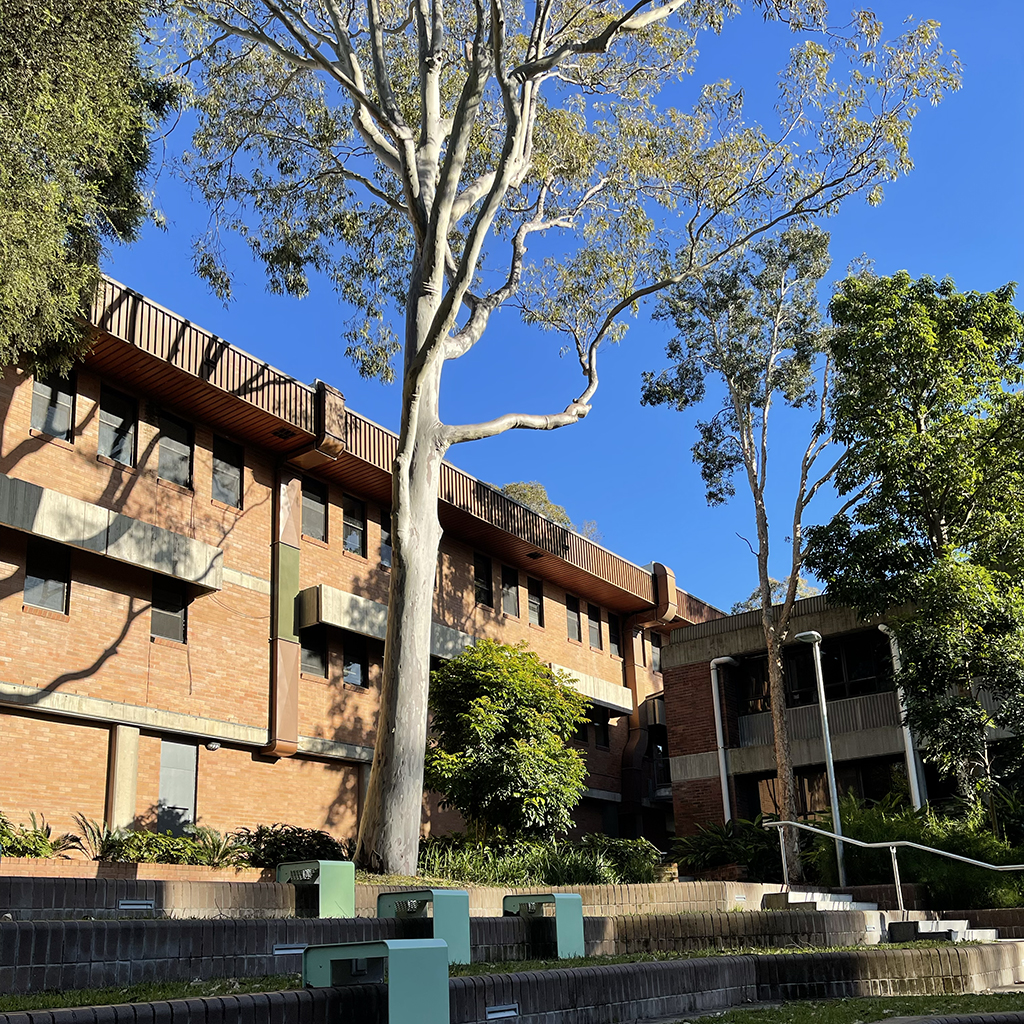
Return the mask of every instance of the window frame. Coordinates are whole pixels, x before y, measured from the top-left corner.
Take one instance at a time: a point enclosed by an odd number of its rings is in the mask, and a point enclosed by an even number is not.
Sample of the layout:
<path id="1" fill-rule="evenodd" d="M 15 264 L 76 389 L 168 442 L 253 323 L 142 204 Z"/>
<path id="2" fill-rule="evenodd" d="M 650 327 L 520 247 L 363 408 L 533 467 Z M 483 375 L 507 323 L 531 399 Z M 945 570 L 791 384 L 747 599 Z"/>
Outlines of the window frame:
<path id="1" fill-rule="evenodd" d="M 543 581 L 537 578 L 527 576 L 528 610 L 529 623 L 540 628 L 544 628 L 544 594 Z"/>
<path id="2" fill-rule="evenodd" d="M 578 597 L 566 593 L 565 601 L 567 637 L 570 641 L 574 641 L 578 643 L 582 643 L 582 628 L 580 602 Z M 575 630 L 572 629 L 574 623 L 575 625 Z"/>
<path id="3" fill-rule="evenodd" d="M 344 631 L 342 639 L 342 682 L 346 685 L 363 689 L 369 689 L 369 660 L 368 647 L 365 636 L 349 631 Z M 354 682 L 349 678 L 351 666 L 358 667 L 360 681 Z"/>
<path id="4" fill-rule="evenodd" d="M 474 591 L 475 605 L 494 609 L 494 602 L 493 565 L 492 560 L 489 556 L 479 552 L 474 552 Z"/>
<path id="5" fill-rule="evenodd" d="M 365 502 L 351 495 L 343 494 L 342 499 L 342 547 L 345 552 L 365 558 L 367 550 L 367 525 L 366 506 Z"/>
<path id="6" fill-rule="evenodd" d="M 594 745 L 597 749 L 610 750 L 610 714 L 607 708 L 594 706 L 590 714 L 590 721 L 594 728 Z"/>
<path id="7" fill-rule="evenodd" d="M 649 635 L 651 651 L 650 662 L 650 671 L 661 674 L 661 654 L 663 638 L 660 633 L 651 630 Z"/>
<path id="8" fill-rule="evenodd" d="M 622 658 L 622 634 L 620 617 L 616 613 L 608 612 L 608 628 L 609 650 L 611 656 Z"/>
<path id="9" fill-rule="evenodd" d="M 168 413 L 160 412 L 157 417 L 159 434 L 158 441 L 157 478 L 191 490 L 193 486 L 194 474 L 194 428 L 187 421 Z M 170 474 L 172 466 L 180 466 L 184 454 L 186 474 L 184 482 Z M 184 436 L 184 440 L 172 437 L 168 434 L 167 427 L 178 429 Z M 181 445 L 188 449 L 186 453 L 175 451 L 172 445 Z"/>
<path id="10" fill-rule="evenodd" d="M 326 680 L 328 676 L 328 663 L 329 659 L 326 628 L 321 624 L 317 624 L 299 629 L 300 655 L 300 674 Z"/>
<path id="11" fill-rule="evenodd" d="M 30 607 L 63 615 L 69 615 L 71 582 L 70 561 L 70 550 L 55 542 L 35 537 L 29 537 L 26 547 L 25 570 L 25 578 L 23 586 L 23 606 Z M 45 596 L 48 585 L 61 584 L 59 608 L 56 602 L 44 603 L 39 600 L 31 600 L 29 595 L 41 590 Z M 44 573 L 32 572 L 33 568 L 42 569 Z M 35 580 L 37 585 L 30 587 L 30 580 Z"/>
<path id="12" fill-rule="evenodd" d="M 242 510 L 244 502 L 244 470 L 245 464 L 244 447 L 218 435 L 214 435 L 211 450 L 211 499 L 221 503 Z M 218 475 L 218 462 L 237 472 L 237 501 L 226 501 L 215 493 Z M 222 457 L 226 451 L 233 456 L 237 456 L 237 462 Z"/>
<path id="13" fill-rule="evenodd" d="M 48 437 L 73 443 L 75 426 L 75 414 L 77 387 L 74 373 L 70 373 L 66 378 L 53 373 L 45 378 L 33 378 L 30 424 L 31 428 Z M 65 432 L 61 433 L 48 429 L 54 410 L 66 407 L 59 399 L 63 397 L 68 398 L 66 403 L 68 424 Z M 50 390 L 48 396 L 41 392 L 46 389 Z M 38 414 L 41 409 L 44 413 L 40 418 Z"/>
<path id="14" fill-rule="evenodd" d="M 603 633 L 600 607 L 589 602 L 587 604 L 588 630 L 588 638 L 591 648 L 603 651 Z"/>
<path id="15" fill-rule="evenodd" d="M 328 486 L 322 482 L 303 475 L 302 480 L 301 507 L 301 532 L 303 537 L 324 543 L 328 543 L 329 531 L 329 495 Z M 322 514 L 322 525 L 319 531 L 312 530 L 316 525 L 312 518 L 316 512 L 318 506 Z"/>
<path id="16" fill-rule="evenodd" d="M 134 468 L 137 463 L 137 454 L 139 407 L 136 399 L 104 384 L 101 384 L 98 447 L 98 455 L 124 466 Z M 125 419 L 130 421 L 130 429 L 120 433 L 122 444 L 110 443 L 105 444 L 104 432 L 113 430 L 113 442 L 118 441 L 120 427 L 110 422 L 114 414 L 109 411 L 110 402 L 118 403 L 123 402 L 129 415 Z M 127 453 L 129 461 L 119 458 L 125 443 L 131 449 Z M 108 436 L 107 441 L 112 441 Z"/>
<path id="17" fill-rule="evenodd" d="M 152 577 L 150 639 L 163 639 L 182 644 L 188 644 L 188 609 L 190 598 L 187 585 L 180 580 L 154 573 Z M 177 628 L 172 631 L 158 631 L 158 625 L 166 622 L 178 622 Z M 180 603 L 180 608 L 173 606 Z M 161 600 L 158 604 L 158 595 Z"/>
<path id="18" fill-rule="evenodd" d="M 380 540 L 379 563 L 383 568 L 391 569 L 393 556 L 393 549 L 391 527 L 391 514 L 389 510 L 380 509 L 380 527 L 381 535 Z"/>
<path id="19" fill-rule="evenodd" d="M 520 618 L 520 600 L 519 589 L 520 585 L 519 570 L 514 567 L 502 564 L 501 572 L 502 610 L 506 616 Z"/>

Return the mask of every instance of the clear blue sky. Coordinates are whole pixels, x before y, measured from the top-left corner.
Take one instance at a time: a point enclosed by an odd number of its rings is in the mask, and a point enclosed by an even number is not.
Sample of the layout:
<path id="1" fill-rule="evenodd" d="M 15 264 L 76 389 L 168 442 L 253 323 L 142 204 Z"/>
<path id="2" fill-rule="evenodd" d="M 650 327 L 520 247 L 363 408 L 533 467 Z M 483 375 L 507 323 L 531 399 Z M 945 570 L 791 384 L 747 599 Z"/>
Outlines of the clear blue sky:
<path id="1" fill-rule="evenodd" d="M 914 173 L 887 187 L 885 203 L 873 209 L 857 198 L 825 226 L 832 232 L 833 280 L 861 253 L 870 255 L 879 274 L 905 269 L 913 275 L 952 276 L 960 288 L 986 290 L 1024 277 L 1024 56 L 1024 0 L 919 0 L 881 0 L 873 5 L 891 37 L 908 14 L 941 21 L 944 45 L 957 50 L 964 65 L 964 88 L 937 108 L 922 109 L 911 135 Z M 596 519 L 607 547 L 640 564 L 656 559 L 674 567 L 680 586 L 722 608 L 751 593 L 756 583 L 756 566 L 740 535 L 753 536 L 751 501 L 740 485 L 730 506 L 708 509 L 690 451 L 695 416 L 639 406 L 640 372 L 662 367 L 666 330 L 643 314 L 622 343 L 602 356 L 602 382 L 591 414 L 579 425 L 552 432 L 519 431 L 453 449 L 449 459 L 485 481 L 541 480 L 575 520 Z M 206 225 L 206 210 L 165 170 L 156 182 L 157 201 L 170 222 L 167 232 L 149 228 L 138 244 L 110 252 L 105 268 L 115 278 L 302 380 L 325 379 L 344 392 L 350 407 L 393 429 L 398 429 L 400 390 L 360 379 L 344 356 L 340 336 L 345 313 L 327 287 L 301 301 L 267 294 L 261 272 L 236 245 L 237 298 L 226 310 L 192 274 L 191 238 Z M 497 321 L 475 351 L 444 371 L 442 415 L 451 423 L 487 418 L 507 411 L 558 412 L 581 388 L 575 363 L 559 359 L 557 339 L 524 331 L 510 313 Z M 695 77 L 700 83 L 726 77 L 745 88 L 749 107 L 767 120 L 776 76 L 794 37 L 749 12 L 728 26 L 720 39 L 706 37 Z M 778 421 L 771 456 L 775 482 L 770 495 L 775 575 L 785 575 L 793 457 L 802 447 L 800 422 Z M 187 134 L 179 130 L 166 140 L 169 158 L 188 146 Z M 806 521 L 827 519 L 832 498 L 826 495 Z M 846 14 L 846 4 L 835 4 L 836 14 Z"/>

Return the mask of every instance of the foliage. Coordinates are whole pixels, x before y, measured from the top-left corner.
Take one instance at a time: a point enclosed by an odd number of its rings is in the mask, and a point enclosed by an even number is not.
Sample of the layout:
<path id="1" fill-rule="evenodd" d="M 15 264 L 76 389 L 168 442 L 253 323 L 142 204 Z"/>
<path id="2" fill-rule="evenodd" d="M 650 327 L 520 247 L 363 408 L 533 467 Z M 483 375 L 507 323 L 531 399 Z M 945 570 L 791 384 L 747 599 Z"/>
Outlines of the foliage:
<path id="1" fill-rule="evenodd" d="M 730 610 L 733 615 L 761 609 L 762 604 L 761 591 L 759 586 L 746 600 L 734 603 Z M 769 584 L 772 604 L 780 603 L 784 600 L 789 588 L 789 579 L 779 580 L 769 577 Z M 799 577 L 797 583 L 794 599 L 799 600 L 818 595 L 820 590 L 806 581 L 803 577 Z"/>
<path id="2" fill-rule="evenodd" d="M 145 11 L 141 0 L 5 0 L 0 9 L 0 197 L 0 359 L 5 365 L 28 355 L 41 369 L 66 371 L 89 344 L 88 336 L 76 323 L 98 280 L 98 265 L 104 240 L 132 241 L 150 209 L 141 187 L 150 159 L 149 135 L 174 99 L 173 87 L 159 82 L 140 66 L 138 47 Z"/>
<path id="3" fill-rule="evenodd" d="M 242 828 L 230 833 L 231 838 L 247 850 L 247 862 L 254 867 L 275 867 L 281 862 L 313 860 L 339 860 L 350 859 L 350 853 L 344 845 L 324 831 L 287 824 L 277 823 L 270 825 L 259 824 L 254 829 Z"/>
<path id="4" fill-rule="evenodd" d="M 987 811 L 981 803 L 962 804 L 947 815 L 929 806 L 917 812 L 893 796 L 869 806 L 848 794 L 840 803 L 844 835 L 867 842 L 906 840 L 992 864 L 1024 863 L 1024 850 L 996 838 L 991 832 Z M 1024 896 L 1024 880 L 1016 873 L 1002 873 L 973 867 L 926 852 L 898 849 L 901 880 L 925 885 L 932 909 L 969 909 L 1020 905 Z M 892 884 L 893 878 L 891 858 L 888 849 L 864 850 L 847 844 L 844 858 L 850 884 Z M 831 886 L 838 883 L 834 841 L 815 836 L 806 857 L 823 883 Z M 832 832 L 831 818 L 825 815 L 814 824 Z"/>
<path id="5" fill-rule="evenodd" d="M 836 374 L 831 410 L 833 434 L 848 450 L 835 482 L 840 493 L 861 498 L 825 525 L 810 529 L 807 565 L 826 582 L 830 599 L 853 606 L 864 616 L 889 613 L 903 659 L 898 681 L 905 695 L 909 722 L 922 741 L 923 752 L 944 774 L 956 778 L 963 795 L 986 792 L 993 780 L 984 731 L 992 724 L 1024 737 L 1024 428 L 1023 325 L 1009 285 L 991 293 L 959 293 L 951 280 L 913 279 L 904 272 L 885 279 L 864 273 L 846 278 L 829 307 L 837 329 L 832 342 Z"/>
<path id="6" fill-rule="evenodd" d="M 711 823 L 701 826 L 697 833 L 677 840 L 671 853 L 679 863 L 681 871 L 685 868 L 695 872 L 734 863 L 747 865 L 751 878 L 763 882 L 781 882 L 783 877 L 778 837 L 775 830 L 763 828 L 763 821 L 770 820 L 759 814 L 754 820 L 732 819 L 723 825 Z"/>
<path id="7" fill-rule="evenodd" d="M 41 815 L 38 821 L 34 813 L 30 813 L 30 825 L 16 825 L 0 810 L 0 855 L 13 857 L 54 858 L 67 859 L 68 851 L 75 851 L 82 848 L 78 836 L 69 833 L 54 835 L 51 827 Z"/>
<path id="8" fill-rule="evenodd" d="M 529 508 L 555 523 L 572 528 L 571 519 L 565 508 L 552 502 L 548 496 L 545 485 L 536 481 L 520 481 L 505 484 L 500 488 L 501 492 L 519 503 Z"/>
<path id="9" fill-rule="evenodd" d="M 572 809 L 583 796 L 586 770 L 582 755 L 569 745 L 580 723 L 586 720 L 587 699 L 569 684 L 570 676 L 547 668 L 523 642 L 515 647 L 483 639 L 431 674 L 430 703 L 433 736 L 426 754 L 425 780 L 428 788 L 440 793 L 446 806 L 457 808 L 482 838 L 489 831 L 511 836 L 554 836 L 569 830 Z"/>
<path id="10" fill-rule="evenodd" d="M 597 834 L 585 836 L 581 841 L 554 841 L 518 840 L 514 842 L 486 842 L 463 835 L 431 837 L 420 842 L 419 873 L 477 884 L 504 886 L 614 884 L 645 883 L 656 881 L 661 855 L 647 840 L 615 839 Z"/>

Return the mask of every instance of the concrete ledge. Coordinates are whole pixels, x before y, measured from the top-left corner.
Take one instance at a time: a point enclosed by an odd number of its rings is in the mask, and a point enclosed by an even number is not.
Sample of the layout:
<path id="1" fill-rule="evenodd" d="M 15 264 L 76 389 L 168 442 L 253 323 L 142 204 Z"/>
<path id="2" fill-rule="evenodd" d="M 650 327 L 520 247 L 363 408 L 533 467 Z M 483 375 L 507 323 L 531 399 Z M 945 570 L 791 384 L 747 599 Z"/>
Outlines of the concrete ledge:
<path id="1" fill-rule="evenodd" d="M 979 946 L 835 953 L 723 957 L 452 978 L 449 985 L 452 1024 L 483 1024 L 490 1006 L 516 1004 L 519 1024 L 613 1024 L 618 1021 L 658 1020 L 695 1012 L 719 1010 L 754 1001 L 977 992 L 1017 981 L 1021 973 L 1022 943 L 1005 943 Z M 101 1007 L 87 1012 L 88 1019 L 113 1024 L 132 1024 L 144 1020 L 179 1020 L 197 1024 L 315 1024 L 329 1020 L 374 1024 L 383 1017 L 387 990 L 381 984 L 339 989 L 321 989 Z M 45 967 L 24 960 L 21 943 L 11 951 L 0 928 L 4 954 L 0 971 L 0 990 L 19 973 L 27 977 L 34 992 L 54 987 Z M 204 926 L 193 926 L 195 934 L 162 941 L 152 928 L 168 926 L 145 923 L 134 926 L 163 954 L 149 962 L 151 978 L 164 977 L 161 969 L 182 955 L 182 939 L 201 949 Z M 68 1009 L 0 1015 L 0 1024 L 82 1024 L 82 1010 Z M 259 956 L 252 952 L 261 940 L 254 927 L 251 934 L 236 934 L 236 954 L 224 960 L 237 972 Z M 114 946 L 90 949 L 90 969 L 81 971 L 81 986 L 100 984 Z M 129 984 L 131 963 L 117 959 L 118 984 Z M 53 941 L 53 936 L 39 934 L 32 946 L 43 949 Z"/>
<path id="2" fill-rule="evenodd" d="M 633 710 L 633 699 L 632 692 L 620 682 L 614 683 L 595 676 L 579 672 L 554 663 L 549 663 L 552 670 L 565 672 L 573 678 L 573 687 L 589 698 L 593 704 L 614 712 L 618 715 L 631 714 Z"/>
<path id="3" fill-rule="evenodd" d="M 222 590 L 223 556 L 221 549 L 183 535 L 0 473 L 0 524 L 40 537 L 55 541 L 215 590 Z"/>

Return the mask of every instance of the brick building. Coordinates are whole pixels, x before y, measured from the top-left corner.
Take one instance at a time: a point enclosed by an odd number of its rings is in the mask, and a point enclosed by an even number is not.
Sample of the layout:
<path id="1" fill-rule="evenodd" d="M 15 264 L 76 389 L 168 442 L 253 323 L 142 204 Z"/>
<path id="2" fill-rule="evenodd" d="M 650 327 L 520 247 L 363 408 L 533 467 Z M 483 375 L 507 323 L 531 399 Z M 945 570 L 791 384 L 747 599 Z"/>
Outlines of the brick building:
<path id="1" fill-rule="evenodd" d="M 693 834 L 701 824 L 776 812 L 774 738 L 768 694 L 766 651 L 759 610 L 674 629 L 662 655 L 675 821 L 678 834 Z M 789 636 L 812 630 L 821 634 L 822 673 L 839 791 L 876 799 L 896 788 L 912 790 L 908 781 L 913 771 L 920 795 L 926 791 L 921 763 L 908 730 L 903 729 L 899 697 L 893 682 L 892 649 L 877 621 L 862 622 L 850 608 L 830 607 L 823 595 L 795 602 Z M 787 711 L 800 814 L 828 809 L 828 797 L 816 679 L 811 646 L 791 640 L 784 648 Z M 720 758 L 712 670 L 718 675 L 722 752 Z"/>
<path id="2" fill-rule="evenodd" d="M 341 393 L 320 381 L 308 387 L 108 279 L 94 303 L 95 346 L 69 381 L 36 381 L 23 369 L 9 368 L 2 377 L 0 465 L 0 739 L 4 752 L 0 808 L 16 821 L 42 811 L 57 829 L 69 828 L 74 812 L 115 825 L 197 821 L 222 829 L 281 821 L 354 835 L 372 752 L 390 567 L 389 510 L 395 435 L 346 408 Z M 672 829 L 659 646 L 672 627 L 705 621 L 721 613 L 676 588 L 673 572 L 659 564 L 640 568 L 444 464 L 439 508 L 444 534 L 439 560 L 431 654 L 445 659 L 482 636 L 529 643 L 543 661 L 569 669 L 593 704 L 592 722 L 580 738 L 591 775 L 576 821 L 580 830 L 646 835 L 661 843 Z M 426 807 L 426 827 L 446 827 L 453 820 Z"/>

